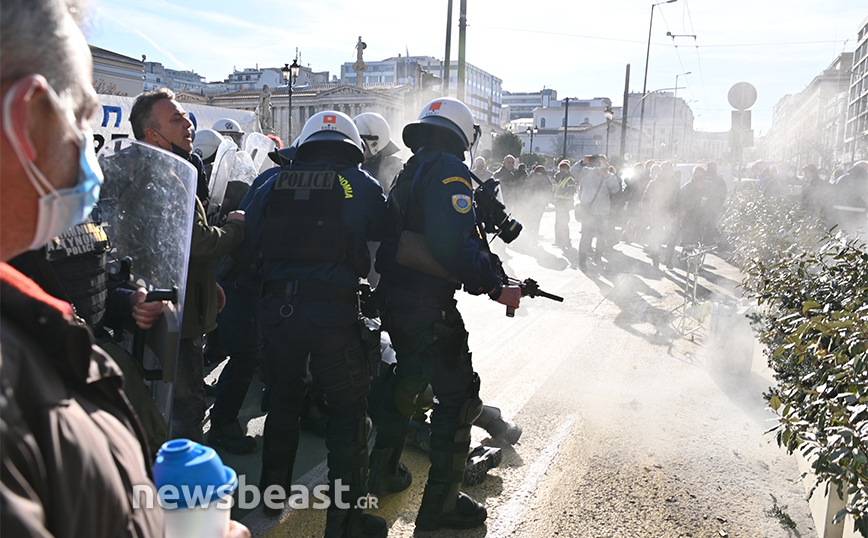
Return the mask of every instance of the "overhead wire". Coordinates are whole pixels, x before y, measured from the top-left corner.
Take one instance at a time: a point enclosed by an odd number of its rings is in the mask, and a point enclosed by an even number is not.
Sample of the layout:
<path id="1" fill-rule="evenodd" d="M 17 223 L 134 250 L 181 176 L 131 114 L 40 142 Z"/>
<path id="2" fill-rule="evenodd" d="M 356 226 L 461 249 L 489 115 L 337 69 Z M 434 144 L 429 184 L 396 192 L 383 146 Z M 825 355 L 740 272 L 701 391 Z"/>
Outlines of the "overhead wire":
<path id="1" fill-rule="evenodd" d="M 565 37 L 617 42 L 646 45 L 646 41 L 643 41 L 597 36 L 540 30 L 535 30 L 524 28 L 491 26 L 475 24 L 474 27 L 480 29 L 548 35 Z M 837 44 L 838 40 L 822 40 L 820 41 L 786 42 L 773 43 L 775 42 L 757 43 L 729 43 L 707 44 L 702 45 L 703 48 L 751 47 L 791 46 L 806 45 L 829 44 Z M 651 42 L 655 46 L 669 46 L 668 44 Z"/>
<path id="2" fill-rule="evenodd" d="M 702 92 L 704 109 L 709 113 L 708 104 L 709 102 L 704 81 L 704 74 L 701 63 L 699 51 L 699 45 L 695 43 L 695 49 L 700 81 Z M 695 35 L 696 31 L 693 23 L 688 0 L 684 0 L 685 9 L 690 26 L 690 32 Z"/>

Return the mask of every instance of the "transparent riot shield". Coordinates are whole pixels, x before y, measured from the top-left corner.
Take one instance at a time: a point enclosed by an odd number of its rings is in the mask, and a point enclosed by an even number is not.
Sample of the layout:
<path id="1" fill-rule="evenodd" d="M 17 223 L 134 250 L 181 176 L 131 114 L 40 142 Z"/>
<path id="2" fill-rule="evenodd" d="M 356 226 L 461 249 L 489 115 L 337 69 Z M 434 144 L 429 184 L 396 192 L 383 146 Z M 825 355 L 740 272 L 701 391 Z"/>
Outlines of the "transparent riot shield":
<path id="1" fill-rule="evenodd" d="M 209 184 L 209 208 L 208 206 L 209 217 L 213 214 L 219 213 L 222 205 L 226 190 L 228 181 L 233 169 L 238 149 L 236 145 L 233 141 L 226 139 L 219 146 L 216 153 Z"/>
<path id="2" fill-rule="evenodd" d="M 170 419 L 173 385 L 183 311 L 197 181 L 197 170 L 188 162 L 164 150 L 129 139 L 120 139 L 104 147 L 97 157 L 105 177 L 93 218 L 103 224 L 111 246 L 109 253 L 109 271 L 115 275 L 128 273 L 126 279 L 131 287 L 144 287 L 149 293 L 148 300 L 165 300 L 163 314 L 152 328 L 146 331 L 136 328 L 136 333 L 125 338 L 125 346 L 142 368 L 158 407 L 168 423 Z"/>
<path id="3" fill-rule="evenodd" d="M 258 175 L 258 171 L 254 167 L 253 161 L 248 153 L 244 151 L 240 151 L 236 153 L 236 157 L 233 168 L 230 174 L 223 204 L 223 214 L 236 209 Z"/>
<path id="4" fill-rule="evenodd" d="M 244 144 L 244 149 L 250 156 L 252 160 L 254 168 L 259 174 L 266 169 L 274 166 L 267 154 L 275 149 L 275 144 L 270 138 L 260 133 L 252 132 L 247 135 Z"/>

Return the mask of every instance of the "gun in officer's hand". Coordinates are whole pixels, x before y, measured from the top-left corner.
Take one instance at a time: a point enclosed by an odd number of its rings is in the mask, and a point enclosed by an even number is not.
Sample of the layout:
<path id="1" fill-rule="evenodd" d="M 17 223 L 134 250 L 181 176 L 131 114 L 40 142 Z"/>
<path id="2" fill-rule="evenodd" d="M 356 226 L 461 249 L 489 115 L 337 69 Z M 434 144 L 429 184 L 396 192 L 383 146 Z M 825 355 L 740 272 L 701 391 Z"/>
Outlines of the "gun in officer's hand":
<path id="1" fill-rule="evenodd" d="M 506 284 L 520 287 L 522 297 L 526 296 L 532 298 L 541 297 L 560 302 L 564 301 L 563 297 L 558 296 L 544 291 L 540 289 L 538 283 L 534 280 L 529 278 L 522 281 L 520 281 L 511 277 L 506 277 L 504 284 Z M 506 315 L 509 317 L 514 317 L 515 310 L 513 307 L 507 306 Z"/>

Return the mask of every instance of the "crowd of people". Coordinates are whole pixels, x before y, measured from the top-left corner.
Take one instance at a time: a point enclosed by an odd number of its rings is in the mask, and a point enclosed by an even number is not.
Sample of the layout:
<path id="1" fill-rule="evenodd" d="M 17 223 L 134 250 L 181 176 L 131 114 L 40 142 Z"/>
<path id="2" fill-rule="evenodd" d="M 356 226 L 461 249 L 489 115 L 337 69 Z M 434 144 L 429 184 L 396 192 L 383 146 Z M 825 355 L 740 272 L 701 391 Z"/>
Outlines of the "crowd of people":
<path id="1" fill-rule="evenodd" d="M 506 155 L 493 175 L 501 184 L 504 200 L 526 228 L 525 240 L 538 241 L 541 237 L 540 218 L 547 209 L 554 209 L 554 246 L 564 249 L 572 249 L 569 224 L 571 217 L 581 223 L 578 250 L 579 268 L 586 270 L 589 262 L 598 265 L 619 241 L 635 242 L 643 246 L 656 269 L 663 263 L 669 268 L 675 267 L 675 246 L 695 247 L 720 243 L 719 226 L 729 197 L 735 189 L 750 188 L 767 197 L 786 197 L 802 204 L 806 210 L 825 216 L 830 226 L 837 225 L 850 232 L 865 230 L 868 211 L 868 163 L 860 160 L 848 170 L 839 169 L 834 176 L 813 164 L 804 165 L 798 175 L 795 166 L 758 166 L 753 172 L 754 178 L 736 179 L 729 186 L 718 171 L 717 161 L 693 166 L 687 179 L 673 162 L 649 160 L 618 170 L 609 163 L 605 155 L 588 155 L 571 166 L 570 160 L 561 160 L 554 172 L 536 164 L 530 174 L 520 171 L 514 156 Z M 480 176 L 489 174 L 484 159 L 478 158 L 473 171 Z"/>

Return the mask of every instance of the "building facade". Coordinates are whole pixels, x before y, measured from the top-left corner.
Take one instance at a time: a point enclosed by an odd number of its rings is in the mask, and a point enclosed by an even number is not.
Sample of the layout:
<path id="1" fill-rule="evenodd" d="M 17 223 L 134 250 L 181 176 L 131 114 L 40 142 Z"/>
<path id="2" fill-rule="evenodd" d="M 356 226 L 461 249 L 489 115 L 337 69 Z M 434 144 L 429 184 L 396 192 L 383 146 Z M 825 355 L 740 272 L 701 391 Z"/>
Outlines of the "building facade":
<path id="1" fill-rule="evenodd" d="M 843 150 L 844 162 L 850 163 L 861 160 L 868 160 L 868 16 L 860 24 L 857 36 L 857 44 L 853 56 L 851 82 L 850 80 L 846 125 Z"/>
<path id="2" fill-rule="evenodd" d="M 766 159 L 794 165 L 799 168 L 810 163 L 833 169 L 843 163 L 839 160 L 846 152 L 832 145 L 840 140 L 835 133 L 844 117 L 840 96 L 850 85 L 850 72 L 854 56 L 853 52 L 845 52 L 838 56 L 830 66 L 814 78 L 804 90 L 797 94 L 784 96 L 776 105 L 773 115 L 772 126 L 763 142 L 764 155 Z"/>
<path id="3" fill-rule="evenodd" d="M 212 106 L 259 112 L 260 107 L 267 106 L 273 133 L 280 137 L 286 146 L 291 144 L 300 133 L 305 122 L 316 113 L 328 110 L 343 112 L 352 117 L 365 112 L 376 112 L 382 115 L 389 123 L 393 133 L 392 138 L 396 143 L 400 143 L 400 132 L 407 119 L 404 113 L 405 96 L 409 87 L 392 85 L 369 85 L 363 88 L 334 83 L 302 88 L 294 88 L 291 97 L 291 116 L 288 114 L 290 99 L 286 86 L 275 88 L 271 93 L 268 102 L 264 103 L 262 92 L 253 88 L 236 92 L 210 96 L 208 104 Z"/>
<path id="4" fill-rule="evenodd" d="M 417 87 L 425 85 L 419 78 L 426 75 L 436 77 L 430 90 L 438 90 L 437 95 L 442 95 L 442 88 L 445 72 L 443 61 L 429 56 L 399 56 L 379 61 L 365 61 L 367 68 L 363 75 L 365 84 L 404 84 Z M 465 63 L 465 82 L 463 102 L 471 109 L 477 122 L 485 130 L 501 127 L 502 80 L 469 63 Z M 341 65 L 340 82 L 345 85 L 350 86 L 357 84 L 357 73 L 352 62 L 347 62 Z M 448 79 L 448 96 L 457 97 L 458 61 L 451 61 Z"/>
<path id="5" fill-rule="evenodd" d="M 160 62 L 152 62 L 144 61 L 144 91 L 149 91 L 165 87 L 177 93 L 204 94 L 207 87 L 208 86 L 203 77 L 192 71 L 182 71 L 166 68 Z"/>
<path id="6" fill-rule="evenodd" d="M 646 94 L 644 99 L 642 93 L 630 93 L 628 99 L 628 110 L 627 121 L 629 126 L 635 128 L 636 146 L 639 150 L 637 157 L 645 160 L 650 158 L 683 161 L 689 160 L 693 157 L 694 146 L 693 133 L 694 115 L 687 102 L 670 91 L 654 91 Z M 642 111 L 642 101 L 644 101 L 644 121 Z M 638 139 L 640 127 L 642 131 L 641 140 Z M 622 118 L 619 112 L 615 117 Z"/>
<path id="7" fill-rule="evenodd" d="M 568 111 L 565 106 L 566 100 L 551 102 L 552 106 L 534 108 L 532 117 L 516 119 L 507 124 L 506 129 L 518 135 L 523 145 L 522 152 L 532 152 L 546 156 L 551 163 L 565 156 L 574 162 L 585 155 L 596 154 L 607 154 L 613 162 L 620 162 L 622 124 L 620 107 L 612 107 L 611 99 L 599 97 L 591 99 L 570 99 Z M 629 160 L 635 157 L 639 130 L 628 124 L 624 152 Z M 605 115 L 606 109 L 611 107 L 614 119 L 607 121 Z M 536 130 L 532 136 L 527 129 Z"/>
<path id="8" fill-rule="evenodd" d="M 545 89 L 538 92 L 512 92 L 504 91 L 502 97 L 502 105 L 504 109 L 508 109 L 508 122 L 521 118 L 533 118 L 533 111 L 537 108 L 545 108 L 557 105 L 557 91 L 552 89 Z"/>
<path id="9" fill-rule="evenodd" d="M 94 46 L 90 46 L 93 64 L 93 77 L 95 90 L 101 94 L 109 94 L 125 96 L 135 96 L 141 93 L 144 87 L 144 61 L 136 59 Z"/>
<path id="10" fill-rule="evenodd" d="M 253 68 L 235 69 L 227 78 L 220 82 L 212 82 L 208 84 L 205 93 L 212 95 L 240 92 L 246 90 L 261 90 L 266 86 L 273 88 L 286 85 L 283 75 L 283 67 L 267 67 L 261 68 L 257 66 Z M 304 88 L 316 85 L 329 83 L 329 71 L 316 72 L 308 66 L 301 66 L 298 77 L 292 86 Z"/>

